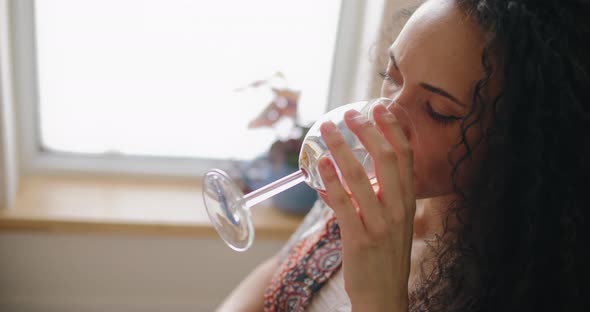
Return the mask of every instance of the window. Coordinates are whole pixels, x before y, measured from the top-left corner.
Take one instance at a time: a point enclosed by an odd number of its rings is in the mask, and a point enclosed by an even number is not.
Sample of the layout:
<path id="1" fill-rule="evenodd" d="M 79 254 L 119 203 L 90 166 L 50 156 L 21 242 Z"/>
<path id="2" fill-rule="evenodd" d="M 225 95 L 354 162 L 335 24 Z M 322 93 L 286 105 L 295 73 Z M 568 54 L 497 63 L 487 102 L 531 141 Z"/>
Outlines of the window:
<path id="1" fill-rule="evenodd" d="M 351 0 L 299 1 L 251 0 L 190 1 L 186 0 L 30 0 L 13 2 L 16 64 L 19 99 L 24 105 L 21 113 L 26 161 L 34 169 L 130 171 L 151 173 L 196 174 L 223 161 L 251 159 L 266 151 L 277 135 L 277 128 L 248 129 L 246 125 L 266 107 L 272 96 L 269 86 L 241 89 L 252 82 L 282 73 L 288 86 L 301 92 L 298 111 L 301 124 L 308 124 L 323 113 L 346 87 L 342 77 L 336 77 L 334 63 L 341 63 L 354 68 L 353 53 L 335 48 L 341 40 L 353 41 L 355 32 L 348 32 L 362 14 Z"/>

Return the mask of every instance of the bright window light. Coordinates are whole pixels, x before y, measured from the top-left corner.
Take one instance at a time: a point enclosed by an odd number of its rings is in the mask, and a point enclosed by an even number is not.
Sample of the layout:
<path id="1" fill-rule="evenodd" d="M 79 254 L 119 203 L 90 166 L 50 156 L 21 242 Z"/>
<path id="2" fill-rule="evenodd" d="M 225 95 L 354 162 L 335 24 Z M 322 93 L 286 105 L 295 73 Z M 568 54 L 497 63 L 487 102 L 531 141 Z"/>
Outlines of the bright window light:
<path id="1" fill-rule="evenodd" d="M 212 1 L 178 0 L 39 0 L 35 2 L 35 22 L 39 95 L 39 129 L 42 147 L 50 151 L 92 154 L 112 153 L 134 155 L 236 159 L 249 159 L 263 153 L 277 137 L 277 129 L 247 129 L 247 124 L 267 106 L 272 94 L 267 87 L 251 88 L 241 92 L 235 90 L 255 80 L 267 78 L 279 71 L 285 75 L 289 87 L 300 90 L 299 115 L 303 124 L 307 124 L 325 112 L 341 0 L 247 0 L 220 0 Z"/>

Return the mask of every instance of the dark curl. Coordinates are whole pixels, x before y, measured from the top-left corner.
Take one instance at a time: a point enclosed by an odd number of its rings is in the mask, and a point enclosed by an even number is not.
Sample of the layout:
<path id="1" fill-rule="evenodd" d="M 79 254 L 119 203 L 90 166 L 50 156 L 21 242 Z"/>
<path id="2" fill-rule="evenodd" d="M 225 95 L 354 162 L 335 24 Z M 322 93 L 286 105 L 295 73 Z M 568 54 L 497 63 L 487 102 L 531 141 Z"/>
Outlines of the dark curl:
<path id="1" fill-rule="evenodd" d="M 437 260 L 434 277 L 425 277 L 415 294 L 416 302 L 410 310 L 420 311 L 590 311 L 590 264 L 587 222 L 590 209 L 590 201 L 586 195 L 590 192 L 590 3 L 583 0 L 528 1 L 484 0 L 457 0 L 458 7 L 480 25 L 487 41 L 482 57 L 482 65 L 486 73 L 476 86 L 471 115 L 476 121 L 462 124 L 463 139 L 457 147 L 464 146 L 468 153 L 454 164 L 454 181 L 461 165 L 470 158 L 475 148 L 486 148 L 485 159 L 475 181 L 467 187 L 454 186 L 461 197 L 450 209 L 449 217 L 460 219 L 461 227 L 447 227 L 443 236 L 452 238 L 435 246 Z M 484 90 L 495 75 L 502 81 L 502 93 L 494 99 L 484 99 Z M 481 126 L 484 134 L 480 145 L 470 147 L 465 139 L 466 130 L 475 126 Z M 484 112 L 492 112 L 491 125 L 483 126 Z M 497 60 L 496 73 L 491 60 Z"/>

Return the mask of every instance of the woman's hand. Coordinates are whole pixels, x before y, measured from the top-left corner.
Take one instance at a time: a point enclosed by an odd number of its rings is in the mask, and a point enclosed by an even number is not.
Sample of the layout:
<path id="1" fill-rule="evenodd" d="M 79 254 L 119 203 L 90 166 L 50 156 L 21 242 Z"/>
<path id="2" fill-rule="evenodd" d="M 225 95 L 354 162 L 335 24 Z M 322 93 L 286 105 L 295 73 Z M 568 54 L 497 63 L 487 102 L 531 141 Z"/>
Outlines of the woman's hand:
<path id="1" fill-rule="evenodd" d="M 358 137 L 374 160 L 377 182 L 374 188 L 361 165 L 354 155 L 333 123 L 327 122 L 321 126 L 322 135 L 350 191 L 346 191 L 339 179 L 333 163 L 328 157 L 320 159 L 319 169 L 327 191 L 323 196 L 334 211 L 340 225 L 343 248 L 343 264 L 345 287 L 355 311 L 408 311 L 408 284 L 415 209 L 415 197 L 413 189 L 413 159 L 410 145 L 395 116 L 382 105 L 378 105 L 374 110 L 375 125 L 356 111 L 350 111 L 345 114 L 346 125 Z"/>

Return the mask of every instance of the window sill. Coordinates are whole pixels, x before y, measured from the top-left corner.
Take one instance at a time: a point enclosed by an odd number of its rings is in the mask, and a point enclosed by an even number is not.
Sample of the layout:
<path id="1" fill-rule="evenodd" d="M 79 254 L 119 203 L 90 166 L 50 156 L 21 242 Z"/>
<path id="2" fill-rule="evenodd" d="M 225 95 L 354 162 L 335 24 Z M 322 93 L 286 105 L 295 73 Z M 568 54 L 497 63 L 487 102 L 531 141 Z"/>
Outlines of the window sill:
<path id="1" fill-rule="evenodd" d="M 179 235 L 193 237 L 218 237 L 208 218 L 201 196 L 200 183 L 193 180 L 177 180 L 137 178 L 60 176 L 31 176 L 22 178 L 14 207 L 0 210 L 0 231 L 20 231 L 94 233 L 113 233 L 167 235 Z M 257 238 L 286 240 L 302 220 L 302 216 L 293 216 L 282 212 L 268 204 L 262 203 L 252 209 Z"/>

